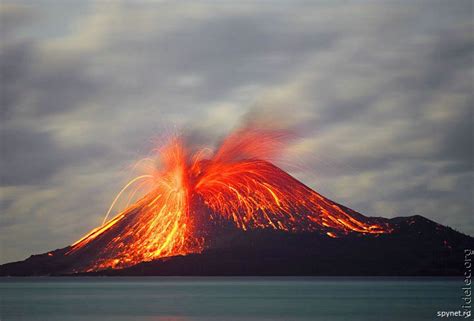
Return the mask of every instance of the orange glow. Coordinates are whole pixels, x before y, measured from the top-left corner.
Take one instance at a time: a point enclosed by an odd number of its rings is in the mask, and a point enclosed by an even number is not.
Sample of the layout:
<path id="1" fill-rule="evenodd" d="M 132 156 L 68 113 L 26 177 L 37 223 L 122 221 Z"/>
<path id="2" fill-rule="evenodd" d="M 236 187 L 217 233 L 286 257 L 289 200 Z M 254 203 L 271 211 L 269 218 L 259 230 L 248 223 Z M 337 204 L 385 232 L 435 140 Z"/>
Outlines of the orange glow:
<path id="1" fill-rule="evenodd" d="M 224 222 L 231 222 L 238 228 L 243 230 L 267 228 L 292 232 L 309 232 L 320 231 L 334 238 L 350 232 L 369 233 L 384 233 L 389 231 L 388 227 L 377 224 L 358 214 L 351 213 L 312 190 L 269 162 L 283 150 L 287 136 L 283 131 L 246 129 L 235 132 L 225 139 L 215 153 L 207 148 L 191 153 L 179 137 L 174 137 L 157 153 L 161 165 L 150 167 L 149 173 L 138 176 L 124 186 L 112 203 L 102 225 L 74 243 L 68 254 L 82 252 L 86 254 L 88 249 L 100 244 L 98 253 L 93 254 L 92 264 L 85 265 L 81 270 L 92 271 L 107 268 L 120 268 L 163 257 L 199 253 L 206 248 L 206 233 L 202 230 L 210 224 L 218 225 Z M 142 183 L 130 191 L 130 198 L 145 184 L 150 188 L 147 194 L 112 219 L 107 219 L 118 199 L 138 182 Z M 154 162 L 151 158 L 139 162 Z"/>

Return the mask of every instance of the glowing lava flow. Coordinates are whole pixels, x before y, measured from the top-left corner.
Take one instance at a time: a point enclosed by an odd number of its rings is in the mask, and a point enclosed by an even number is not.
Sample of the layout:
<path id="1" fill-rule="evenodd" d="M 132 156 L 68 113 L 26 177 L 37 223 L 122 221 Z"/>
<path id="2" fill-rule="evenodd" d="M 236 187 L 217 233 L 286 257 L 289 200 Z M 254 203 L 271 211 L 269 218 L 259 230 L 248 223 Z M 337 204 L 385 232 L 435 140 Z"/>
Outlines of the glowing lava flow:
<path id="1" fill-rule="evenodd" d="M 104 220 L 104 224 L 73 244 L 68 254 L 83 252 L 85 256 L 92 256 L 91 261 L 80 269 L 90 271 L 108 268 L 120 268 L 163 257 L 201 252 L 206 246 L 205 232 L 199 231 L 209 223 L 231 222 L 238 228 L 244 230 L 262 228 L 268 228 L 292 232 L 319 231 L 333 237 L 351 232 L 368 233 L 384 233 L 389 231 L 388 227 L 340 206 L 318 194 L 266 160 L 280 152 L 285 142 L 285 136 L 282 132 L 267 130 L 253 130 L 247 128 L 229 136 L 215 153 L 210 155 L 203 149 L 191 154 L 179 138 L 173 138 L 159 153 L 162 166 L 158 169 L 152 168 L 151 173 L 139 176 L 127 184 L 114 201 L 109 212 L 124 190 L 140 181 L 151 186 L 150 192 L 138 201 L 109 221 Z M 132 193 L 136 193 L 141 184 Z"/>

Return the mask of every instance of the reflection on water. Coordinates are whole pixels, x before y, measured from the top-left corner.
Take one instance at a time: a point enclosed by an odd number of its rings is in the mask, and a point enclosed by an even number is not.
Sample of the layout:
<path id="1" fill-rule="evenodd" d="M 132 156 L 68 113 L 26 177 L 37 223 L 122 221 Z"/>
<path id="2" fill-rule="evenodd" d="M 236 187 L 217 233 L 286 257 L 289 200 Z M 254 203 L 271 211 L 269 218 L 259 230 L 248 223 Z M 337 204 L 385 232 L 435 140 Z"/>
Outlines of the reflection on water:
<path id="1" fill-rule="evenodd" d="M 267 277 L 197 277 L 107 278 L 0 278 L 0 320 L 53 321 L 78 321 L 86 320 L 109 321 L 135 320 L 142 321 L 225 321 L 316 320 L 328 321 L 351 320 L 434 320 L 438 310 L 457 310 L 462 305 L 460 300 L 462 280 L 441 278 L 341 278 Z"/>

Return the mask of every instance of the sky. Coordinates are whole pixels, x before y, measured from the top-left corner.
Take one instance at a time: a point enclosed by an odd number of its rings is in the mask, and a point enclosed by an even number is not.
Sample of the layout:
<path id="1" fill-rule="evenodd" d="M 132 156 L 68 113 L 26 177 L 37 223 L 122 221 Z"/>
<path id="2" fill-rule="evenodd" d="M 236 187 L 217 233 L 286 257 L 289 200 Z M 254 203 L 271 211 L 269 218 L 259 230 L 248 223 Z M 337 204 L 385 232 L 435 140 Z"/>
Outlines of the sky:
<path id="1" fill-rule="evenodd" d="M 161 1 L 118 2 L 2 1 L 0 5 L 0 85 L 1 89 L 0 146 L 0 264 L 69 245 L 100 223 L 115 195 L 130 177 L 130 166 L 149 152 L 166 133 L 183 132 L 215 143 L 244 120 L 255 117 L 265 122 L 278 121 L 295 130 L 298 137 L 287 150 L 296 166 L 280 165 L 306 184 L 327 197 L 369 216 L 395 217 L 418 214 L 467 234 L 474 235 L 473 207 L 473 59 L 474 55 L 473 10 L 472 1 L 323 1 L 319 2 L 299 1 L 167 2 Z"/>

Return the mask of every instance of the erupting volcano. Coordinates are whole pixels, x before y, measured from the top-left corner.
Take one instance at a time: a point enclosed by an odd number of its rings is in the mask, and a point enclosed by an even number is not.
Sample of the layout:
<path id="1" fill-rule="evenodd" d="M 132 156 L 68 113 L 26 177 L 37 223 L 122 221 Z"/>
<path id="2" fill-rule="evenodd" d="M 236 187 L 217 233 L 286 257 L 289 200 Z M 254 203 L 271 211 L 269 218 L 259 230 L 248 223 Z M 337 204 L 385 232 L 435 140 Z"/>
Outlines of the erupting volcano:
<path id="1" fill-rule="evenodd" d="M 408 247 L 420 247 L 419 251 L 427 251 L 429 260 L 460 255 L 460 248 L 472 245 L 473 239 L 418 216 L 390 219 L 367 217 L 328 199 L 314 191 L 273 164 L 285 147 L 289 136 L 284 130 L 247 128 L 236 131 L 223 140 L 216 149 L 190 147 L 181 136 L 173 136 L 150 157 L 136 163 L 144 172 L 128 182 L 113 201 L 101 225 L 70 246 L 65 248 L 32 257 L 22 262 L 6 264 L 0 267 L 0 275 L 34 275 L 74 273 L 101 273 L 100 271 L 132 271 L 131 275 L 150 274 L 329 274 L 333 273 L 352 274 L 453 274 L 452 263 L 440 271 L 439 263 L 426 262 L 426 254 L 421 262 L 416 253 L 408 251 Z M 120 198 L 135 201 L 114 217 L 108 218 Z M 351 270 L 337 270 L 352 260 L 357 263 Z M 411 268 L 404 272 L 406 260 Z M 383 247 L 386 253 L 381 256 L 379 247 Z M 159 265 L 143 267 L 147 262 Z"/>
<path id="2" fill-rule="evenodd" d="M 215 152 L 208 149 L 200 149 L 191 153 L 181 137 L 172 137 L 166 145 L 157 150 L 158 166 L 153 158 L 141 160 L 148 163 L 148 174 L 139 176 L 128 183 L 118 196 L 134 184 L 138 185 L 130 194 L 147 185 L 150 190 L 145 196 L 115 217 L 73 244 L 67 256 L 93 247 L 96 252 L 96 256 L 79 270 L 92 271 L 108 268 L 121 268 L 163 257 L 199 253 L 208 246 L 212 232 L 216 227 L 230 223 L 239 229 L 272 229 L 292 232 L 321 231 L 332 237 L 351 232 L 368 233 L 386 233 L 390 231 L 388 226 L 349 212 L 315 192 L 272 164 L 267 160 L 275 157 L 283 148 L 287 135 L 281 131 L 248 129 L 236 131 L 227 137 Z"/>

